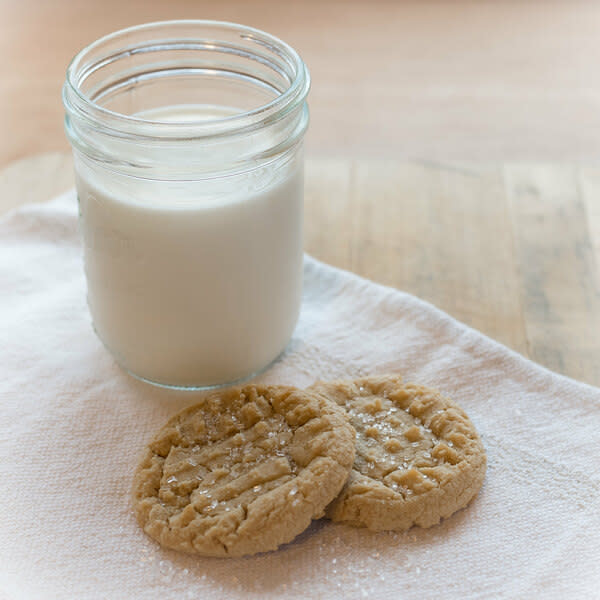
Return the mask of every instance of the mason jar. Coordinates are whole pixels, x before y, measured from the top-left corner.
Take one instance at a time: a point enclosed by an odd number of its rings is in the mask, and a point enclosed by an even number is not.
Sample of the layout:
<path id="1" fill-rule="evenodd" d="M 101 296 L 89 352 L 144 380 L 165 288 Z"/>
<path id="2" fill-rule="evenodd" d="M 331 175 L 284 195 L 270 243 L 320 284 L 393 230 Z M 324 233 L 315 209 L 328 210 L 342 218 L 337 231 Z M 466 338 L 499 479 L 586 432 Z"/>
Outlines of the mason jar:
<path id="1" fill-rule="evenodd" d="M 303 247 L 303 137 L 308 125 L 309 72 L 298 54 L 287 44 L 267 33 L 237 24 L 207 21 L 175 21 L 147 24 L 119 31 L 96 41 L 77 54 L 69 66 L 63 90 L 66 132 L 73 149 L 89 308 L 96 333 L 117 362 L 131 374 L 155 384 L 187 388 L 209 387 L 238 381 L 264 369 L 286 348 L 298 318 L 301 300 Z"/>

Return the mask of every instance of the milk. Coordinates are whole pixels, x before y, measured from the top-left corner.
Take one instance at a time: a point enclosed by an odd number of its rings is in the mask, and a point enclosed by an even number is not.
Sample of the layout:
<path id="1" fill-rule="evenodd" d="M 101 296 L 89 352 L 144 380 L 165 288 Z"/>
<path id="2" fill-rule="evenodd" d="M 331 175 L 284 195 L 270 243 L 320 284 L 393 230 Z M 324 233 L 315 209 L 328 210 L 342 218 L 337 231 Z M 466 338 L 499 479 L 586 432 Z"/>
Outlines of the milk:
<path id="1" fill-rule="evenodd" d="M 96 333 L 121 365 L 135 375 L 162 384 L 189 387 L 219 384 L 241 379 L 265 367 L 283 351 L 292 334 L 300 309 L 302 274 L 302 238 L 303 182 L 301 157 L 297 151 L 289 158 L 256 171 L 214 181 L 194 182 L 147 181 L 115 174 L 76 155 L 76 172 L 88 292 L 88 302 Z M 180 107 L 145 113 L 143 118 L 168 121 L 206 118 L 206 111 L 183 111 Z"/>

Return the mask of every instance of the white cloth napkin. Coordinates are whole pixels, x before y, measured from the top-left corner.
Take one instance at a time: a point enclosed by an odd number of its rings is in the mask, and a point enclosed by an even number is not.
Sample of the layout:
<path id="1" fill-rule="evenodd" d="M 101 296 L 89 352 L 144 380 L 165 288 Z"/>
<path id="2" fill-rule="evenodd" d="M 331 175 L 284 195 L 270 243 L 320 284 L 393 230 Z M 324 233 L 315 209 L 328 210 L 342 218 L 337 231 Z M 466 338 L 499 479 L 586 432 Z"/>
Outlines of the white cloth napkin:
<path id="1" fill-rule="evenodd" d="M 8 216 L 0 226 L 0 599 L 116 599 L 355 598 L 600 598 L 600 391 L 547 371 L 412 296 L 369 282 L 306 257 L 304 302 L 300 322 L 287 352 L 259 380 L 307 386 L 316 380 L 395 371 L 406 379 L 437 387 L 464 407 L 481 433 L 488 455 L 488 472 L 482 491 L 469 507 L 431 529 L 377 534 L 321 520 L 279 551 L 243 559 L 204 559 L 162 550 L 141 532 L 132 516 L 129 499 L 132 474 L 142 447 L 169 416 L 197 399 L 198 394 L 165 391 L 137 381 L 119 369 L 94 334 L 87 311 L 75 195 L 71 192 L 46 205 L 24 207 Z"/>

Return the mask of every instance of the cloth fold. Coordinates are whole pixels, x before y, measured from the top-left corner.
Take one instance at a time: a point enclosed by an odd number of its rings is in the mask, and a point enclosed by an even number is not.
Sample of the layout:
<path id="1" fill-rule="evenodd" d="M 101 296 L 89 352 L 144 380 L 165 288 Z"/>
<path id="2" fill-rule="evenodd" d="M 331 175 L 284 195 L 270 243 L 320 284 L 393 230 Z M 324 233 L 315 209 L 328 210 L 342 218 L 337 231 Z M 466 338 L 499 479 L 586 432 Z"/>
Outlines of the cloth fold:
<path id="1" fill-rule="evenodd" d="M 75 194 L 70 192 L 47 204 L 26 206 L 10 214 L 0 224 L 0 482 L 0 599 L 85 599 L 342 598 L 452 598 L 597 597 L 600 580 L 600 390 L 547 371 L 413 296 L 373 283 L 306 257 L 303 306 L 299 323 L 285 355 L 257 380 L 306 386 L 316 380 L 399 371 L 406 380 L 436 387 L 463 406 L 480 432 L 488 454 L 488 471 L 482 491 L 468 507 L 433 528 L 402 533 L 375 533 L 321 520 L 279 551 L 242 559 L 205 559 L 162 550 L 139 529 L 132 515 L 129 497 L 132 474 L 142 447 L 171 414 L 198 400 L 199 394 L 158 389 L 129 377 L 115 363 L 93 332 L 87 309 Z"/>

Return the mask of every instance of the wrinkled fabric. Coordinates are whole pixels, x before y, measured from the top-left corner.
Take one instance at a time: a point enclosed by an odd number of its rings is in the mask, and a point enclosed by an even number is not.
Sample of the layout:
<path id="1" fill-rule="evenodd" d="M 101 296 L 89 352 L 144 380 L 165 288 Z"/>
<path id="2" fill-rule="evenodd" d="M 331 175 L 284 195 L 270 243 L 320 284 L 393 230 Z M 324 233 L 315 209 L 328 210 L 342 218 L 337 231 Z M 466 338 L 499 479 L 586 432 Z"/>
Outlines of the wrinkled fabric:
<path id="1" fill-rule="evenodd" d="M 0 224 L 0 540 L 0 599 L 93 599 L 342 598 L 413 599 L 430 598 L 597 598 L 600 581 L 600 390 L 545 370 L 411 295 L 377 285 L 306 257 L 303 306 L 300 320 L 287 351 L 256 381 L 306 386 L 317 380 L 399 371 L 406 380 L 436 387 L 463 406 L 482 435 L 488 458 L 488 470 L 482 490 L 469 506 L 437 526 L 400 533 L 375 533 L 321 520 L 279 551 L 241 559 L 203 559 L 161 549 L 140 530 L 131 513 L 130 486 L 140 451 L 169 416 L 199 399 L 200 393 L 167 391 L 138 381 L 119 369 L 93 332 L 87 307 L 75 194 L 70 192 L 47 204 L 26 206 L 10 214 Z"/>

